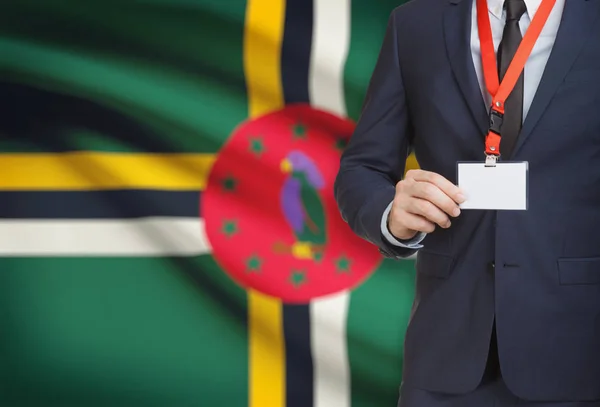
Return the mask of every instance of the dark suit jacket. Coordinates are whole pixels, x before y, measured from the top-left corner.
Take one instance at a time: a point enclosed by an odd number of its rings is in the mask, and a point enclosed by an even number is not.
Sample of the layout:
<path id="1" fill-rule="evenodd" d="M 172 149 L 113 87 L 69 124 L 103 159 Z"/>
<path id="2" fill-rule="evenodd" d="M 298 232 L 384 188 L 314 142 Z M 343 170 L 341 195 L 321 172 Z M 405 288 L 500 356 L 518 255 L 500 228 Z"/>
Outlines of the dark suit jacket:
<path id="1" fill-rule="evenodd" d="M 600 0 L 567 0 L 555 45 L 512 158 L 529 161 L 529 209 L 525 211 L 464 211 L 448 230 L 439 229 L 426 237 L 417 258 L 416 296 L 405 341 L 404 385 L 456 394 L 468 392 L 478 387 L 484 370 L 493 322 L 496 317 L 499 357 L 504 380 L 514 394 L 524 399 L 547 400 L 600 400 Z M 476 77 L 469 48 L 471 0 L 414 0 L 394 10 L 367 94 L 361 118 L 342 160 L 334 191 L 342 216 L 357 234 L 378 246 L 387 257 L 405 257 L 412 252 L 389 245 L 380 232 L 381 215 L 394 196 L 394 185 L 401 178 L 409 149 L 413 147 L 422 170 L 434 171 L 456 183 L 456 163 L 460 160 L 483 160 L 487 115 Z"/>

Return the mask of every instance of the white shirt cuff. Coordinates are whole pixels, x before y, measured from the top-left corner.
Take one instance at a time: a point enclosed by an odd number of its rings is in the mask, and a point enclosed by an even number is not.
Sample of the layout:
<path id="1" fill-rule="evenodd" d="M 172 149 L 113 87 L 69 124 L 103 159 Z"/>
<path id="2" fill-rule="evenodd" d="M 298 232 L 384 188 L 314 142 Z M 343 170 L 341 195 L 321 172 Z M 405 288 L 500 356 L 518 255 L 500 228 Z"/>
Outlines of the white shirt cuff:
<path id="1" fill-rule="evenodd" d="M 404 248 L 413 249 L 419 249 L 423 247 L 420 243 L 423 241 L 427 234 L 423 232 L 419 232 L 416 236 L 409 240 L 405 241 L 401 241 L 395 238 L 391 233 L 388 228 L 387 224 L 387 220 L 392 207 L 392 201 L 388 206 L 384 212 L 382 217 L 381 226 L 381 231 L 383 235 L 389 243 L 395 246 Z"/>

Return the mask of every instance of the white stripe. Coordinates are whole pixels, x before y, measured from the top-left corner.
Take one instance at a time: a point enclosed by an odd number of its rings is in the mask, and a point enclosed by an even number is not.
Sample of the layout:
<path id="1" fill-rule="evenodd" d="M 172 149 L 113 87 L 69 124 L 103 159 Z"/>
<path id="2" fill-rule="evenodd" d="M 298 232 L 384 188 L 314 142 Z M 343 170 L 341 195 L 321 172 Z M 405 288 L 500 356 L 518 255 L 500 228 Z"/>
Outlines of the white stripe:
<path id="1" fill-rule="evenodd" d="M 344 69 L 350 45 L 351 0 L 314 0 L 313 29 L 309 82 L 310 101 L 313 106 L 336 114 L 343 117 L 347 116 L 344 91 Z M 314 407 L 351 407 L 350 371 L 347 348 L 346 326 L 350 295 L 347 291 L 323 299 L 312 301 L 310 305 L 311 327 L 311 345 L 314 369 Z"/>
<path id="2" fill-rule="evenodd" d="M 349 306 L 350 295 L 347 291 L 327 298 L 313 301 L 310 305 L 311 335 L 311 345 L 314 369 L 314 407 L 351 407 L 350 373 L 347 348 L 347 314 Z"/>
<path id="3" fill-rule="evenodd" d="M 190 256 L 210 253 L 210 246 L 204 230 L 203 218 L 155 217 L 153 218 L 111 220 L 4 220 L 0 221 L 0 256 L 107 256 L 111 257 L 128 256 Z"/>
<path id="4" fill-rule="evenodd" d="M 341 116 L 346 116 L 346 108 L 344 90 L 344 69 L 350 45 L 350 26 L 351 0 L 314 0 L 314 14 L 311 59 L 309 74 L 309 92 L 312 105 L 337 114 Z"/>

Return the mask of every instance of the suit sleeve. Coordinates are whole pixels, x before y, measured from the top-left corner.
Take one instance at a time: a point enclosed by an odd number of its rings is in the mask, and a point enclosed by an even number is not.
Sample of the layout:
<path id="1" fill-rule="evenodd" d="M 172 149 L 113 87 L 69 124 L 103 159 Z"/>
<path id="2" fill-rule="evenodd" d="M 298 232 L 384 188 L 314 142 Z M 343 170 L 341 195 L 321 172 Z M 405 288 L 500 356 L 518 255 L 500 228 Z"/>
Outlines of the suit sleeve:
<path id="1" fill-rule="evenodd" d="M 339 171 L 334 186 L 335 197 L 342 216 L 356 234 L 379 247 L 381 253 L 387 257 L 401 258 L 411 256 L 417 250 L 393 245 L 383 236 L 381 228 L 382 216 L 395 195 L 395 185 L 403 176 L 406 159 L 410 150 L 410 134 L 411 128 L 408 115 L 405 91 L 399 62 L 395 15 L 393 11 L 390 17 L 385 36 L 375 68 L 370 81 L 359 121 L 347 147 L 342 155 Z"/>

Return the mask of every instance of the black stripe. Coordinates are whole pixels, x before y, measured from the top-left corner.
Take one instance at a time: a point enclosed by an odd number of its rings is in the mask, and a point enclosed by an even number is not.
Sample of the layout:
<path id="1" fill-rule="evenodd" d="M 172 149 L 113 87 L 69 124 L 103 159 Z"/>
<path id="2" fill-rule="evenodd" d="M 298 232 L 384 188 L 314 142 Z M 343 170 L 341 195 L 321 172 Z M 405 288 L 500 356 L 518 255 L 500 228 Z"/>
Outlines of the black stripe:
<path id="1" fill-rule="evenodd" d="M 134 190 L 115 190 L 106 191 L 32 192 L 0 192 L 0 218 L 67 219 L 97 219 L 134 218 L 154 216 L 195 217 L 200 217 L 200 191 L 174 191 Z"/>
<path id="2" fill-rule="evenodd" d="M 300 102 L 305 103 L 309 103 L 309 71 L 312 42 L 313 18 L 313 6 L 312 1 L 302 0 L 287 0 L 286 7 L 285 26 L 281 57 L 281 71 L 283 87 L 284 99 L 287 104 Z"/>
<path id="3" fill-rule="evenodd" d="M 154 130 L 146 124 L 117 110 L 81 97 L 46 90 L 27 85 L 0 81 L 0 109 L 2 116 L 0 123 L 0 146 L 7 151 L 62 152 L 84 150 L 104 150 L 108 144 L 107 140 L 115 140 L 119 146 L 134 146 L 134 152 L 163 153 L 179 153 L 181 146 L 177 146 L 169 137 Z M 92 134 L 102 135 L 100 145 L 75 139 L 69 135 L 69 130 L 84 130 Z M 217 151 L 220 145 L 212 137 L 205 137 L 203 141 L 203 151 Z"/>
<path id="4" fill-rule="evenodd" d="M 309 72 L 313 24 L 313 2 L 305 0 L 287 0 L 286 5 L 285 28 L 282 49 L 281 64 L 284 99 L 286 104 L 297 103 L 309 103 Z M 283 304 L 283 318 L 286 359 L 286 407 L 313 407 L 313 364 L 311 350 L 311 331 L 309 305 L 289 305 Z"/>
<path id="5" fill-rule="evenodd" d="M 311 353 L 311 342 L 310 317 L 308 305 L 293 305 L 285 304 L 283 307 L 283 322 L 286 353 L 286 407 L 309 407 L 313 406 L 313 365 Z"/>

